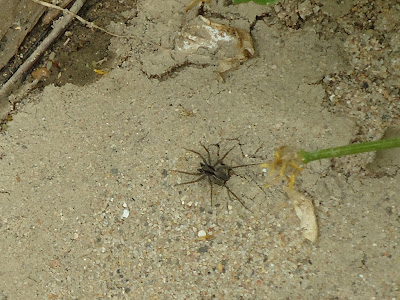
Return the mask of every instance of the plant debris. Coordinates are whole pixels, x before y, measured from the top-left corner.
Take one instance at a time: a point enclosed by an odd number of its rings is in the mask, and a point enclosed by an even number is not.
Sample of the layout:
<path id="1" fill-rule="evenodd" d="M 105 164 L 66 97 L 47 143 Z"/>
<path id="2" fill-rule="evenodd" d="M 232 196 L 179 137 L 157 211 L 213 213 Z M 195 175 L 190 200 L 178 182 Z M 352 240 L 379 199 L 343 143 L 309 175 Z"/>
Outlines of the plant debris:
<path id="1" fill-rule="evenodd" d="M 179 52 L 185 53 L 188 57 L 192 56 L 212 59 L 214 56 L 218 58 L 218 67 L 217 71 L 219 80 L 223 81 L 222 75 L 231 70 L 236 68 L 254 55 L 254 48 L 252 39 L 250 33 L 240 28 L 235 28 L 221 24 L 212 22 L 203 16 L 199 16 L 199 18 L 194 19 L 192 24 L 185 26 L 175 42 L 175 49 Z"/>
<path id="2" fill-rule="evenodd" d="M 284 189 L 289 198 L 293 203 L 295 211 L 297 216 L 300 220 L 300 226 L 304 229 L 303 234 L 304 237 L 312 242 L 316 242 L 318 235 L 318 227 L 315 214 L 314 207 L 312 201 L 299 192 L 291 188 L 285 187 Z"/>

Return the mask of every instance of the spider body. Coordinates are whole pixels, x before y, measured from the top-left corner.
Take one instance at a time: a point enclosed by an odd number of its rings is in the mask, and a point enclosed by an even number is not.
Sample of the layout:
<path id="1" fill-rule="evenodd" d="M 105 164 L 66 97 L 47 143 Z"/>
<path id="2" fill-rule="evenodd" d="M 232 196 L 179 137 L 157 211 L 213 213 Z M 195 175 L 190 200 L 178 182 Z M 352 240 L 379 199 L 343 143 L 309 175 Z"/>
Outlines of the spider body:
<path id="1" fill-rule="evenodd" d="M 209 176 L 210 180 L 214 183 L 220 186 L 224 186 L 226 183 L 230 178 L 232 174 L 232 168 L 224 164 L 219 163 L 218 162 L 216 166 L 209 165 L 204 163 L 200 163 L 201 168 L 198 169 L 199 173 Z"/>

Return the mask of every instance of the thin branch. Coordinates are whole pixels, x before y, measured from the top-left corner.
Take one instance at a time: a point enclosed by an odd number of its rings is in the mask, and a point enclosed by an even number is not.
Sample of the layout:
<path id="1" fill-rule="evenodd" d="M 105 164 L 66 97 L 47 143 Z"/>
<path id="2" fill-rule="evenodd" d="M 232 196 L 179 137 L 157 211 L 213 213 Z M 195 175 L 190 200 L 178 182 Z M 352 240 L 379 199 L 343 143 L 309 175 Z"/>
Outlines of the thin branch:
<path id="1" fill-rule="evenodd" d="M 54 25 L 54 29 L 52 31 L 43 41 L 34 52 L 20 67 L 6 83 L 1 87 L 0 92 L 0 99 L 7 96 L 15 84 L 19 81 L 23 74 L 27 72 L 37 60 L 56 39 L 65 29 L 71 20 L 75 18 L 81 22 L 85 25 L 90 28 L 95 28 L 108 34 L 115 37 L 128 38 L 132 36 L 127 36 L 119 35 L 112 33 L 96 25 L 92 22 L 88 22 L 81 17 L 77 15 L 79 11 L 84 4 L 86 0 L 77 0 L 73 5 L 70 10 L 56 6 L 52 4 L 43 1 L 37 0 L 30 0 L 38 4 L 52 9 L 56 9 L 62 11 L 65 15 Z M 13 102 L 19 101 L 14 99 Z M 31 85 L 29 90 L 33 88 Z"/>
<path id="2" fill-rule="evenodd" d="M 30 0 L 41 5 L 45 6 L 49 8 L 56 9 L 62 11 L 66 14 L 68 14 L 75 18 L 90 28 L 95 28 L 115 37 L 128 38 L 133 36 L 128 36 L 115 34 L 110 32 L 103 28 L 98 26 L 92 22 L 89 22 L 82 18 L 72 11 L 69 10 L 43 1 L 37 0 Z"/>
<path id="3" fill-rule="evenodd" d="M 61 11 L 57 9 L 50 9 L 42 18 L 42 24 L 44 24 L 46 25 L 53 21 L 56 18 L 61 14 Z M 68 6 L 73 0 L 63 0 L 65 1 L 60 4 L 59 3 L 59 7 L 64 8 Z"/>
<path id="4" fill-rule="evenodd" d="M 46 50 L 57 38 L 65 29 L 69 23 L 73 19 L 73 15 L 68 14 L 63 16 L 59 22 L 55 24 L 54 28 L 51 32 L 31 55 L 19 68 L 8 81 L 4 84 L 0 90 L 0 99 L 7 96 L 14 86 L 20 79 L 32 66 Z M 71 8 L 71 12 L 75 14 L 79 11 L 84 4 L 86 0 L 77 0 Z M 35 2 L 37 0 L 31 0 Z"/>

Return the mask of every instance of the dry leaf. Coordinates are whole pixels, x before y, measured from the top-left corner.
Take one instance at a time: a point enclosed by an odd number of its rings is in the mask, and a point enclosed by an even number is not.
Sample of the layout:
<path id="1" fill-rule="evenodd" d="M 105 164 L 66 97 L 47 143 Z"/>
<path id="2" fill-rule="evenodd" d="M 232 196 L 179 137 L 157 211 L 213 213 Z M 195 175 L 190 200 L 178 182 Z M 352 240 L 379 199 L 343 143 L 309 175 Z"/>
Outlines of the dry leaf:
<path id="1" fill-rule="evenodd" d="M 285 188 L 285 191 L 290 199 L 293 203 L 295 211 L 297 216 L 300 220 L 300 226 L 304 229 L 303 236 L 312 242 L 315 242 L 318 236 L 318 227 L 315 214 L 314 207 L 312 201 L 299 192 L 291 188 Z"/>
<path id="2" fill-rule="evenodd" d="M 254 48 L 252 39 L 250 33 L 244 30 L 217 23 L 212 22 L 200 15 L 199 18 L 194 19 L 190 25 L 185 26 L 180 34 L 175 41 L 175 49 L 179 52 L 183 53 L 189 58 L 193 58 L 201 62 L 212 63 L 215 56 L 218 60 L 218 77 L 226 72 L 235 68 L 254 55 Z"/>

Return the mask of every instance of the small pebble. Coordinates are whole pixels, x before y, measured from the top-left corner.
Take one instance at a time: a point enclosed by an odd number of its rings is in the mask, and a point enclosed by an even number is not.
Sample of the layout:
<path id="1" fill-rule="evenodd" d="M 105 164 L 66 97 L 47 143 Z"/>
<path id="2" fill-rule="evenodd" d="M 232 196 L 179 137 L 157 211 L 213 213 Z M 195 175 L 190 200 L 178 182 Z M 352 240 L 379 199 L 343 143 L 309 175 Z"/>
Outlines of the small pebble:
<path id="1" fill-rule="evenodd" d="M 206 232 L 204 230 L 200 230 L 198 233 L 198 237 L 205 237 L 206 236 Z"/>
<path id="2" fill-rule="evenodd" d="M 127 218 L 129 215 L 129 210 L 128 209 L 124 209 L 123 214 L 122 213 L 121 218 Z"/>
<path id="3" fill-rule="evenodd" d="M 199 252 L 197 253 L 204 253 L 208 252 L 208 248 L 210 247 L 207 246 L 201 246 L 203 247 L 199 247 L 197 251 Z"/>

